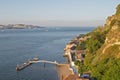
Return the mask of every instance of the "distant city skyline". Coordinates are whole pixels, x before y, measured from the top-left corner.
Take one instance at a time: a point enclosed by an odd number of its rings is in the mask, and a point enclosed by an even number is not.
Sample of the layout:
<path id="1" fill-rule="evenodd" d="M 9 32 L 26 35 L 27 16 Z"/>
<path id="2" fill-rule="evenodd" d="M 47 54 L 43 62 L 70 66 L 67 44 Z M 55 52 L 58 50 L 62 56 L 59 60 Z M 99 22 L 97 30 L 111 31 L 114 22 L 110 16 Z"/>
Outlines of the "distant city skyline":
<path id="1" fill-rule="evenodd" d="M 43 26 L 99 26 L 104 24 L 107 17 L 110 16 L 115 13 L 117 5 L 120 4 L 120 1 L 118 0 L 82 0 L 0 0 L 0 24 L 29 24 Z"/>

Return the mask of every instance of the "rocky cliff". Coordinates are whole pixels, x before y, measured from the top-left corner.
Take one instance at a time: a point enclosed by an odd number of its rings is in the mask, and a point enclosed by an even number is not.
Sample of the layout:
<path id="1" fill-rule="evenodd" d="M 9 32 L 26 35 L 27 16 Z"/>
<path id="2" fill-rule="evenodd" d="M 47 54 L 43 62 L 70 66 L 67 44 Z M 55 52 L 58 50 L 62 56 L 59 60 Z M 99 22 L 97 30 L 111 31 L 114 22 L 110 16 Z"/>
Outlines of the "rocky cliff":
<path id="1" fill-rule="evenodd" d="M 117 9 L 115 14 L 111 16 L 108 17 L 104 26 L 103 30 L 101 31 L 106 31 L 107 33 L 106 32 L 105 42 L 104 43 L 98 51 L 98 53 L 101 49 L 101 52 L 99 56 L 99 60 L 100 59 L 108 57 L 120 58 L 120 5 L 117 5 L 119 6 L 115 9 Z"/>
<path id="2" fill-rule="evenodd" d="M 120 72 L 120 4 L 119 4 L 116 9 L 116 13 L 113 15 L 108 17 L 104 26 L 103 27 L 99 27 L 91 32 L 85 35 L 84 34 L 84 38 L 85 36 L 89 36 L 91 37 L 85 40 L 87 41 L 84 41 L 85 45 L 86 45 L 85 48 L 86 51 L 84 61 L 82 64 L 83 65 L 79 65 L 82 63 L 77 63 L 79 67 L 79 71 L 83 71 L 81 72 L 80 73 L 88 71 L 91 72 L 93 78 L 94 76 L 95 80 L 119 80 L 120 78 L 119 76 Z M 80 46 L 80 45 L 81 44 L 77 45 Z"/>

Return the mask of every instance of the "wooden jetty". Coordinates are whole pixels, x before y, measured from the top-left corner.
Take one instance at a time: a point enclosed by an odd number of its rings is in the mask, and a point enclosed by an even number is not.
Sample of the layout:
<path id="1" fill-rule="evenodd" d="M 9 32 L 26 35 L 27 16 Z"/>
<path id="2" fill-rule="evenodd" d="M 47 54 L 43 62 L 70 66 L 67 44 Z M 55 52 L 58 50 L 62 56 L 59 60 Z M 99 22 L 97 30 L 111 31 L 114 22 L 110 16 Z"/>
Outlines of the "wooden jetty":
<path id="1" fill-rule="evenodd" d="M 44 63 L 44 67 L 45 67 L 45 63 L 48 63 L 57 65 L 60 64 L 55 61 L 54 62 L 52 61 L 43 60 L 39 60 L 39 58 L 34 58 L 20 65 L 17 65 L 16 70 L 19 71 L 34 63 Z"/>
<path id="2" fill-rule="evenodd" d="M 32 64 L 34 64 L 30 62 L 34 61 L 38 61 L 40 59 L 36 57 L 20 65 L 17 65 L 16 70 L 19 71 Z"/>

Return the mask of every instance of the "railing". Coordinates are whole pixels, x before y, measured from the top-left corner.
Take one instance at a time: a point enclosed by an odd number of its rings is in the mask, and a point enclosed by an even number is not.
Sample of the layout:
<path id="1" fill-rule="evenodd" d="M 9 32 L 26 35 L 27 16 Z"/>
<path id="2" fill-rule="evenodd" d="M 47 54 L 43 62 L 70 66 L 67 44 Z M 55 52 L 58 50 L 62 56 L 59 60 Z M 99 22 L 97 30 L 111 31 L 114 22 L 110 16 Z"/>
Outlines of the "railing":
<path id="1" fill-rule="evenodd" d="M 54 62 L 52 61 L 42 60 L 38 60 L 40 61 L 30 61 L 30 63 L 40 63 L 38 62 L 42 63 L 41 62 L 45 63 L 56 64 L 57 65 L 58 64 L 55 60 Z"/>
<path id="2" fill-rule="evenodd" d="M 23 64 L 16 67 L 16 70 L 19 71 L 34 63 L 47 63 L 58 65 L 58 64 L 55 60 L 54 62 L 45 60 L 31 60 Z M 44 65 L 45 68 L 45 64 Z"/>

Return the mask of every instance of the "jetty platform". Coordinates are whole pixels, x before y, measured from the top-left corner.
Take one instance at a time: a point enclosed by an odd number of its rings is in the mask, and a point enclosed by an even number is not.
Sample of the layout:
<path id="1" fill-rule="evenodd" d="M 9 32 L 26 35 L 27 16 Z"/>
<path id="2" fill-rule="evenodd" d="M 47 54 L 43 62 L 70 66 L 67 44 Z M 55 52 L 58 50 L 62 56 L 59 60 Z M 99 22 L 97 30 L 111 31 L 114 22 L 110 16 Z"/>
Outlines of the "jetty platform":
<path id="1" fill-rule="evenodd" d="M 24 64 L 18 65 L 16 66 L 16 70 L 19 71 L 23 69 L 32 64 L 33 64 L 32 61 L 38 61 L 39 59 L 40 58 L 36 58 L 36 57 L 32 59 L 23 63 Z"/>

